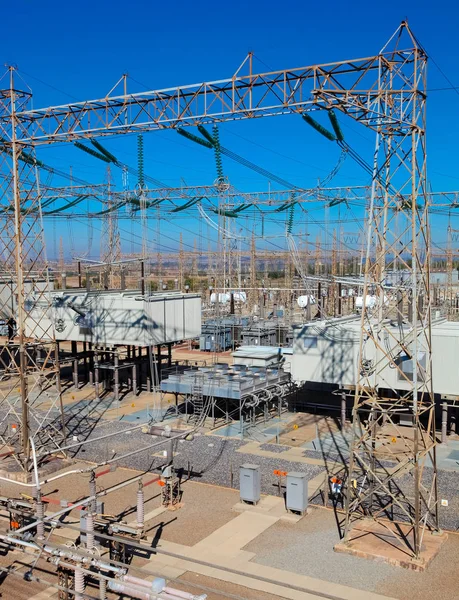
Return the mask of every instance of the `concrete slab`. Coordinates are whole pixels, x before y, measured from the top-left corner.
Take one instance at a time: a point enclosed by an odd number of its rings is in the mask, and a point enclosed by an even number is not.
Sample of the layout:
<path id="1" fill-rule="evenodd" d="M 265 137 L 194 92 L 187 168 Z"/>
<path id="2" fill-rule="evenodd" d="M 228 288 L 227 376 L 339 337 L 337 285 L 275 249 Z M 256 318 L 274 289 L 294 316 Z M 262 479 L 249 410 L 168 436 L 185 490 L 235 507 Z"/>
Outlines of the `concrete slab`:
<path id="1" fill-rule="evenodd" d="M 349 540 L 340 542 L 333 547 L 336 552 L 346 553 L 371 560 L 387 562 L 392 565 L 418 571 L 424 571 L 435 557 L 448 537 L 446 533 L 437 534 L 426 531 L 423 536 L 421 556 L 418 560 L 413 559 L 399 535 L 395 535 L 397 530 L 413 545 L 412 527 L 408 525 L 398 525 L 387 522 L 387 527 L 366 518 L 354 526 L 350 533 Z"/>
<path id="2" fill-rule="evenodd" d="M 450 438 L 448 438 L 446 444 L 438 444 L 436 448 L 436 459 L 438 468 L 450 471 L 459 471 L 459 440 Z"/>
<path id="3" fill-rule="evenodd" d="M 248 504 L 243 502 L 239 502 L 235 504 L 232 508 L 232 510 L 239 513 L 252 512 L 257 513 L 266 514 L 275 509 L 281 504 L 285 510 L 285 504 L 282 498 L 277 497 L 273 496 L 262 496 L 259 501 L 256 505 L 252 504 Z"/>
<path id="4" fill-rule="evenodd" d="M 223 553 L 231 554 L 241 549 L 277 521 L 279 517 L 271 516 L 267 514 L 243 512 L 237 517 L 221 527 L 193 547 L 199 549 L 208 547 L 217 548 Z"/>
<path id="5" fill-rule="evenodd" d="M 274 439 L 288 422 L 292 419 L 292 414 L 284 414 L 281 418 L 277 417 L 272 418 L 265 422 L 259 422 L 248 430 L 244 432 L 244 437 L 256 440 L 256 443 L 266 443 Z M 239 422 L 235 422 L 230 424 L 222 426 L 209 432 L 211 435 L 229 438 L 241 439 L 242 436 Z"/>
<path id="6" fill-rule="evenodd" d="M 29 600 L 47 600 L 50 598 L 55 598 L 58 594 L 59 592 L 60 591 L 53 587 L 50 587 L 38 593 L 30 597 L 29 596 Z"/>
<path id="7" fill-rule="evenodd" d="M 308 481 L 308 497 L 311 498 L 315 496 L 322 490 L 324 490 L 325 486 L 328 485 L 328 477 L 327 473 L 320 473 Z"/>
<path id="8" fill-rule="evenodd" d="M 296 523 L 302 519 L 307 513 L 304 515 L 290 513 L 286 511 L 285 502 L 284 498 L 272 496 L 263 496 L 257 505 L 250 505 L 245 503 L 239 502 L 232 507 L 232 510 L 236 512 L 242 513 L 246 512 L 263 514 L 292 523 Z"/>

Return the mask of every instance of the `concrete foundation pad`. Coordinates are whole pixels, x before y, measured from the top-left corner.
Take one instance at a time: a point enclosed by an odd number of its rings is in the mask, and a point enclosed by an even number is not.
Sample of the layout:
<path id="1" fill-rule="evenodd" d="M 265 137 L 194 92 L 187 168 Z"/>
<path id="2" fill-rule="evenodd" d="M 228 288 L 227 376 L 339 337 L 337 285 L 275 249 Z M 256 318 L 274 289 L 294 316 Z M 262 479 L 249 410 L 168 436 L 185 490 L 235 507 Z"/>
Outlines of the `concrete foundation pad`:
<path id="1" fill-rule="evenodd" d="M 351 529 L 348 541 L 341 541 L 333 547 L 336 552 L 346 553 L 371 560 L 386 562 L 392 565 L 418 571 L 424 571 L 435 557 L 448 536 L 444 533 L 425 531 L 422 542 L 421 555 L 419 559 L 413 559 L 406 545 L 399 535 L 404 536 L 408 543 L 413 547 L 413 538 L 412 527 L 408 525 L 389 523 L 385 526 L 370 520 L 363 520 Z"/>
<path id="2" fill-rule="evenodd" d="M 287 512 L 284 498 L 269 496 L 263 496 L 257 504 L 253 505 L 241 502 L 236 503 L 232 508 L 232 511 L 240 513 L 250 512 L 253 513 L 268 515 L 287 522 L 296 523 L 309 513 L 307 511 L 303 514 Z"/>

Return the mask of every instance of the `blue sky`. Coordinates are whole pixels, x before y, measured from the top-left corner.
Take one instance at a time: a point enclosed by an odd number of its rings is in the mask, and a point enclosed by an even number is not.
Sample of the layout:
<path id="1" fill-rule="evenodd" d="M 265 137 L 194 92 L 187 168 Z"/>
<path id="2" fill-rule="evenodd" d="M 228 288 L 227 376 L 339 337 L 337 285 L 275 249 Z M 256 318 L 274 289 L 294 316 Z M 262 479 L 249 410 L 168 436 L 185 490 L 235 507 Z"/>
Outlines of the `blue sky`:
<path id="1" fill-rule="evenodd" d="M 125 71 L 129 74 L 129 91 L 142 91 L 230 77 L 250 50 L 255 53 L 254 72 L 302 66 L 376 54 L 401 21 L 405 17 L 421 43 L 452 82 L 459 85 L 457 31 L 459 8 L 454 2 L 387 2 L 383 3 L 343 2 L 314 3 L 302 2 L 234 2 L 228 4 L 197 1 L 166 3 L 139 1 L 100 0 L 90 5 L 49 1 L 36 2 L 20 0 L 2 7 L 2 63 L 17 65 L 21 76 L 33 90 L 35 108 L 77 100 L 103 97 Z M 220 130 L 221 143 L 232 150 L 299 186 L 312 187 L 332 169 L 339 156 L 338 148 L 309 128 L 297 116 L 222 123 Z M 451 86 L 431 60 L 429 68 L 428 133 L 428 177 L 434 190 L 459 190 L 456 142 L 458 138 L 459 91 L 438 89 Z M 145 134 L 145 171 L 169 185 L 212 183 L 216 176 L 212 153 L 182 138 L 172 131 Z M 75 176 L 91 182 L 101 182 L 104 178 L 104 164 L 71 147 L 54 145 L 40 151 L 39 158 L 66 172 L 71 164 Z M 62 226 L 47 226 L 50 256 L 55 252 L 57 238 L 63 235 L 66 251 L 87 249 L 85 223 L 72 225 L 72 235 Z M 264 190 L 268 184 L 260 175 L 224 160 L 224 169 L 231 182 L 241 190 Z M 370 162 L 373 148 L 373 134 L 358 124 L 343 122 L 346 139 Z M 179 228 L 185 225 L 184 241 L 190 248 L 198 228 L 196 217 L 161 224 L 172 239 L 163 241 L 164 249 L 176 247 Z M 136 166 L 136 136 L 105 139 L 105 146 L 125 163 Z M 348 159 L 333 183 L 337 185 L 368 184 L 368 176 Z M 123 250 L 137 250 L 138 230 L 123 221 Z M 98 224 L 94 225 L 92 255 L 98 255 Z M 284 221 L 269 225 L 270 231 L 282 235 Z M 443 240 L 444 221 L 437 220 L 437 239 Z M 297 230 L 304 229 L 306 217 L 302 214 L 296 216 Z M 155 243 L 156 222 L 151 218 L 150 243 Z M 242 225 L 249 229 L 260 225 L 247 218 Z M 121 175 L 114 172 L 116 184 L 121 187 Z M 204 230 L 199 243 L 207 246 Z"/>

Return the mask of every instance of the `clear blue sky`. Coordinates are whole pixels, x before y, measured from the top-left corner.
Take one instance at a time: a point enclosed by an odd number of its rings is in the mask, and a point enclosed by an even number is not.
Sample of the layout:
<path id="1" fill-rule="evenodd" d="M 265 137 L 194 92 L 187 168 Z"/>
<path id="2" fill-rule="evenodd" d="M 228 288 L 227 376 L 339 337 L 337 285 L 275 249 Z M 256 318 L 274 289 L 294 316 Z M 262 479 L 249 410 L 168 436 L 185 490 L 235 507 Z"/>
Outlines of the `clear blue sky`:
<path id="1" fill-rule="evenodd" d="M 17 65 L 22 76 L 33 90 L 35 107 L 103 97 L 125 71 L 130 74 L 129 91 L 141 91 L 230 77 L 250 50 L 255 53 L 254 70 L 259 71 L 302 66 L 376 54 L 401 21 L 406 17 L 417 37 L 454 84 L 459 85 L 457 31 L 459 8 L 455 2 L 327 2 L 243 2 L 221 3 L 176 1 L 172 2 L 101 0 L 91 3 L 19 0 L 2 6 L 2 63 Z M 222 124 L 220 128 L 221 141 L 225 146 L 298 185 L 312 187 L 331 170 L 339 155 L 339 150 L 293 116 Z M 459 135 L 459 90 L 433 91 L 450 85 L 431 61 L 429 68 L 428 149 L 428 174 L 433 190 L 459 190 L 458 152 L 456 146 Z M 211 183 L 216 177 L 212 153 L 182 139 L 173 131 L 145 135 L 146 172 L 170 185 Z M 68 170 L 70 164 L 76 176 L 92 182 L 104 181 L 104 165 L 71 147 L 54 145 L 40 151 L 39 158 L 60 169 Z M 251 171 L 225 161 L 225 172 L 240 190 L 266 189 L 267 181 Z M 344 125 L 346 137 L 359 152 L 371 160 L 373 134 L 353 123 Z M 108 138 L 104 143 L 119 159 L 136 167 L 136 138 Z M 368 178 L 352 161 L 347 161 L 334 184 L 368 184 Z M 64 235 L 67 252 L 70 242 L 66 231 L 54 231 L 47 227 L 51 256 L 56 244 L 56 236 Z M 176 221 L 168 230 L 172 239 L 166 244 L 175 247 L 181 221 Z M 128 226 L 123 223 L 124 250 L 130 250 Z M 189 219 L 187 228 L 197 232 L 197 219 Z M 72 234 L 83 241 L 82 224 Z M 184 238 L 191 246 L 193 234 L 185 232 Z M 92 255 L 98 254 L 96 230 Z M 115 173 L 117 186 L 121 185 L 120 173 Z M 151 221 L 152 241 L 156 225 Z M 282 226 L 272 229 L 281 235 Z M 438 230 L 438 240 L 446 237 Z"/>

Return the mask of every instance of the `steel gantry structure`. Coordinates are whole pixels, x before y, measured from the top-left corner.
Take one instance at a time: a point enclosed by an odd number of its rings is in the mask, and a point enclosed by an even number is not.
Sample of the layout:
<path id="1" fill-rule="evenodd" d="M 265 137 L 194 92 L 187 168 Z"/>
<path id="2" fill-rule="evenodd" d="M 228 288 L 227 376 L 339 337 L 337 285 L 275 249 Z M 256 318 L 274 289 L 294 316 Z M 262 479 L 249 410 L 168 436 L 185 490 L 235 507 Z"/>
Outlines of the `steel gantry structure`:
<path id="1" fill-rule="evenodd" d="M 28 301 L 23 291 L 23 278 L 28 274 L 31 248 L 36 257 L 43 258 L 44 249 L 38 216 L 33 231 L 26 217 L 31 206 L 39 204 L 39 194 L 29 202 L 30 189 L 37 185 L 35 151 L 41 145 L 106 136 L 289 114 L 304 115 L 312 111 L 340 111 L 375 132 L 376 137 L 370 209 L 370 229 L 365 274 L 365 290 L 380 299 L 377 316 L 363 310 L 359 378 L 354 405 L 354 434 L 348 478 L 359 480 L 358 494 L 348 485 L 346 535 L 357 516 L 368 515 L 379 522 L 396 505 L 413 530 L 414 541 L 405 540 L 413 555 L 419 557 L 423 528 L 438 526 L 433 424 L 434 408 L 431 373 L 431 312 L 428 269 L 429 249 L 427 225 L 425 125 L 426 55 L 404 21 L 381 51 L 370 57 L 265 73 L 252 73 L 250 59 L 232 78 L 162 90 L 114 96 L 39 109 L 28 109 L 29 94 L 16 89 L 12 73 L 10 87 L 1 91 L 0 122 L 2 145 L 3 204 L 9 207 L 11 218 L 4 217 L 8 254 L 3 267 L 17 278 L 19 356 L 25 357 L 31 342 L 45 344 L 48 349 L 40 366 L 32 359 L 10 360 L 9 374 L 15 382 L 2 396 L 8 402 L 17 383 L 21 391 L 23 452 L 27 458 L 27 411 L 35 399 L 27 385 L 28 378 L 38 372 L 57 372 L 57 364 L 52 358 L 55 346 L 52 332 L 42 332 L 39 327 L 26 329 L 30 318 Z M 393 458 L 400 467 L 384 471 L 375 453 L 374 424 L 383 412 L 391 422 L 400 409 L 411 412 L 414 420 L 414 442 L 405 444 L 404 451 Z M 398 369 L 402 354 L 413 362 L 413 374 L 409 381 L 409 392 L 389 400 L 381 397 L 380 364 L 386 363 Z M 416 305 L 402 340 L 393 340 L 389 350 L 380 341 L 391 335 L 385 323 L 401 312 L 399 308 L 409 297 L 424 299 Z M 385 270 L 395 263 L 404 265 L 409 283 L 395 304 L 391 298 L 386 303 L 383 286 Z M 376 344 L 379 355 L 370 369 L 365 358 L 365 346 L 369 338 Z M 424 484 L 424 466 L 429 456 L 435 468 L 428 490 Z M 412 482 L 407 490 L 395 484 L 397 476 L 412 474 Z M 377 250 L 376 261 L 371 251 L 373 242 Z M 366 409 L 372 418 L 360 418 Z M 360 479 L 363 469 L 368 475 L 365 480 Z"/>
<path id="2" fill-rule="evenodd" d="M 82 212 L 74 209 L 85 199 L 100 202 L 105 214 L 107 210 L 107 195 L 111 196 L 111 209 L 116 212 L 119 219 L 130 219 L 136 215 L 140 216 L 138 190 L 133 189 L 120 192 L 105 184 L 89 184 L 57 187 L 44 185 L 40 185 L 40 198 L 48 207 L 42 211 L 44 217 L 60 218 L 79 217 L 94 218 L 102 216 L 100 211 L 92 210 Z M 320 203 L 331 206 L 340 204 L 369 208 L 372 191 L 371 185 L 320 187 L 254 191 L 250 192 L 242 191 L 229 184 L 226 192 L 231 208 L 238 207 L 241 203 L 264 209 L 287 204 L 295 193 L 295 204 L 306 206 L 309 204 Z M 221 193 L 219 186 L 214 184 L 189 186 L 156 188 L 144 188 L 142 192 L 146 199 L 146 210 L 160 210 L 169 213 L 179 213 L 183 210 L 191 211 L 196 209 L 196 203 L 185 208 L 191 201 L 216 203 Z M 445 214 L 445 210 L 459 208 L 459 191 L 429 191 L 426 196 L 431 214 Z M 409 201 L 409 194 L 398 194 L 399 202 L 402 198 L 405 203 Z M 49 205 L 59 199 L 64 202 L 58 207 Z M 133 210 L 127 213 L 123 210 L 133 203 Z M 378 197 L 378 190 L 375 190 L 375 197 Z"/>

